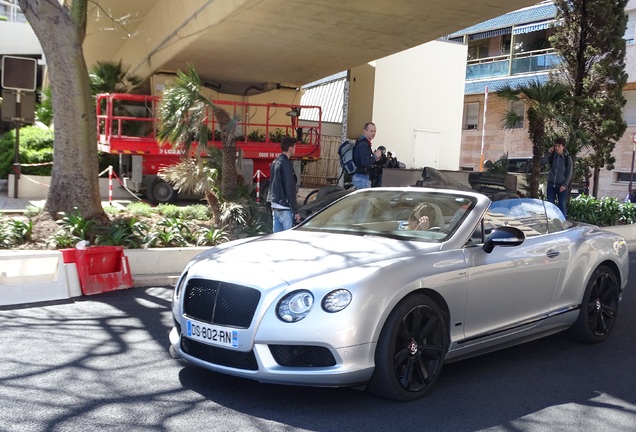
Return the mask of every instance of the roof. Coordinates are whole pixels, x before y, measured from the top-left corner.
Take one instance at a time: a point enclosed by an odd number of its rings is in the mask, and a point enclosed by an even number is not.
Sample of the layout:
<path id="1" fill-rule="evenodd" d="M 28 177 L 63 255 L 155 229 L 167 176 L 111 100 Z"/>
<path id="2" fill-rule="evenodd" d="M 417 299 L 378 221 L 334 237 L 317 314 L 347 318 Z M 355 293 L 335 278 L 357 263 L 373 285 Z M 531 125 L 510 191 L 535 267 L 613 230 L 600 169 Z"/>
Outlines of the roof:
<path id="1" fill-rule="evenodd" d="M 496 29 L 545 20 L 554 19 L 557 12 L 556 6 L 550 1 L 541 3 L 537 5 L 511 12 L 500 16 L 463 29 L 449 35 L 448 38 L 452 38 L 469 34 L 477 33 Z"/>
<path id="2" fill-rule="evenodd" d="M 523 85 L 527 85 L 537 80 L 540 83 L 544 83 L 548 81 L 549 77 L 549 73 L 544 73 L 540 74 L 535 74 L 497 79 L 476 81 L 470 81 L 465 83 L 464 95 L 479 94 L 485 93 L 485 88 L 488 87 L 488 92 L 495 92 L 506 86 L 513 88 Z"/>
<path id="3" fill-rule="evenodd" d="M 301 105 L 321 106 L 322 110 L 322 122 L 337 123 L 342 123 L 343 113 L 343 107 L 344 87 L 347 75 L 346 71 L 313 83 L 302 88 L 305 90 L 301 98 Z M 316 110 L 309 110 L 305 111 L 301 111 L 300 119 L 310 121 L 318 121 Z"/>

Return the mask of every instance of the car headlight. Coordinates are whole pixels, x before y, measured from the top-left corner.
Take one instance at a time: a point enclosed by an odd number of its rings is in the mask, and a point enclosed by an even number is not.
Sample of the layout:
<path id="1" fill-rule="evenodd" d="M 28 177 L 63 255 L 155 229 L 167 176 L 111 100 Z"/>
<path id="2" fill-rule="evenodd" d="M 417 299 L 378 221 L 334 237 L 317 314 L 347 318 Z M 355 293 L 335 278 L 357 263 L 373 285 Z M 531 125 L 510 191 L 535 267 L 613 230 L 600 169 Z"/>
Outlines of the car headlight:
<path id="1" fill-rule="evenodd" d="M 322 301 L 322 305 L 323 309 L 327 312 L 333 313 L 338 312 L 344 309 L 351 303 L 352 297 L 351 292 L 345 289 L 339 289 L 331 292 L 326 295 Z"/>
<path id="2" fill-rule="evenodd" d="M 283 321 L 288 322 L 296 322 L 301 320 L 306 317 L 312 308 L 314 300 L 313 296 L 310 291 L 303 290 L 297 291 L 288 294 L 281 299 L 278 305 L 277 310 L 278 317 Z"/>
<path id="3" fill-rule="evenodd" d="M 184 285 L 187 278 L 188 273 L 184 272 L 179 279 L 176 286 L 175 285 L 174 294 L 174 299 L 177 299 L 181 293 L 181 289 L 182 290 Z"/>

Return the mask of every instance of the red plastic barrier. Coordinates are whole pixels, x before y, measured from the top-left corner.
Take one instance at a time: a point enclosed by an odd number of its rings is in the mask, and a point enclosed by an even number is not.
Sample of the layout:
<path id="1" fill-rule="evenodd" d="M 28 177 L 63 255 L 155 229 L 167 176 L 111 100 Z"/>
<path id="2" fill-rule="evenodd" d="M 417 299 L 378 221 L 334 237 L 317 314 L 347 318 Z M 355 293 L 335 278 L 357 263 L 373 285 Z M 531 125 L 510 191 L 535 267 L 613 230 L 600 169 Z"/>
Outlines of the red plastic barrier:
<path id="1" fill-rule="evenodd" d="M 122 246 L 92 246 L 85 249 L 62 249 L 63 258 L 65 263 L 74 262 L 76 263 L 80 285 L 84 295 L 91 295 L 109 291 L 129 288 L 133 286 L 132 276 L 127 258 L 124 254 L 124 250 Z"/>
<path id="2" fill-rule="evenodd" d="M 65 264 L 76 263 L 76 257 L 75 253 L 76 249 L 74 248 L 71 248 L 67 249 L 60 249 L 60 253 L 61 252 L 63 257 L 63 261 Z"/>

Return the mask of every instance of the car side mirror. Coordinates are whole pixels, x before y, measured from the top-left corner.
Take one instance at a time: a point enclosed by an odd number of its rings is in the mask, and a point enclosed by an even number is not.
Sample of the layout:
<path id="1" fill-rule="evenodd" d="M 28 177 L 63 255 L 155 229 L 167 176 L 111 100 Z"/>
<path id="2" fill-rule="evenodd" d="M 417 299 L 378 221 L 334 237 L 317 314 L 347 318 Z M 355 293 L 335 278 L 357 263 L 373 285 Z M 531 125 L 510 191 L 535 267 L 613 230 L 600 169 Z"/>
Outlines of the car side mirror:
<path id="1" fill-rule="evenodd" d="M 517 228 L 508 226 L 501 226 L 492 231 L 488 236 L 484 244 L 483 249 L 486 253 L 491 253 L 495 246 L 517 246 L 523 243 L 525 239 L 525 236 L 521 230 Z"/>

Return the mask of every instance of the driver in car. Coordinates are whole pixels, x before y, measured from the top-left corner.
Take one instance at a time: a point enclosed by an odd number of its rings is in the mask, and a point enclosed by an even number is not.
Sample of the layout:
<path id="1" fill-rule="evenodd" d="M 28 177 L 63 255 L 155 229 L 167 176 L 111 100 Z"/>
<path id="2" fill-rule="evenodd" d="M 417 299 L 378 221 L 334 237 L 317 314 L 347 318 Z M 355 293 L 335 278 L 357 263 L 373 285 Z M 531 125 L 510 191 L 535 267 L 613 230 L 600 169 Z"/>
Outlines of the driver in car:
<path id="1" fill-rule="evenodd" d="M 412 230 L 421 230 L 425 231 L 430 229 L 431 225 L 431 221 L 433 221 L 435 217 L 435 209 L 426 203 L 422 203 L 415 207 L 415 208 L 409 217 L 408 225 L 407 229 Z"/>

